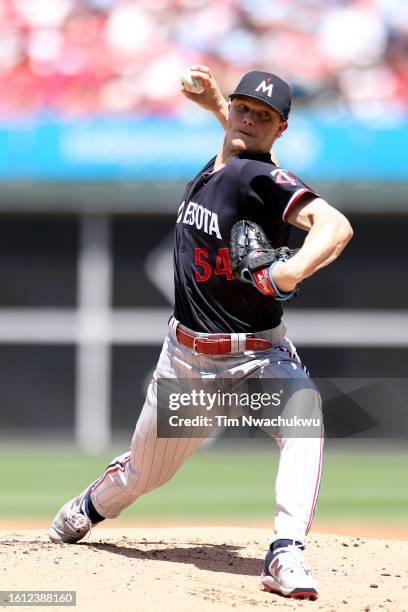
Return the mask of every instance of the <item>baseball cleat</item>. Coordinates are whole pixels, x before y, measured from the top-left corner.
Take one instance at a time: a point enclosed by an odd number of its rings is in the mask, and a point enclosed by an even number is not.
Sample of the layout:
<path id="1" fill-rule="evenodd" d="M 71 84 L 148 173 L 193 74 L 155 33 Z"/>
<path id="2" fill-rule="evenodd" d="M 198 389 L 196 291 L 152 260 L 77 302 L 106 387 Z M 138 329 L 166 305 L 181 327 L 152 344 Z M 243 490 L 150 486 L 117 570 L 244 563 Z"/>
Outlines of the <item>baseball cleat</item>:
<path id="1" fill-rule="evenodd" d="M 271 549 L 267 552 L 261 577 L 261 588 L 265 591 L 277 593 L 287 597 L 316 599 L 318 594 L 318 584 L 307 571 L 304 567 L 302 553 L 300 547 L 295 543 Z"/>
<path id="2" fill-rule="evenodd" d="M 55 543 L 63 543 L 72 544 L 78 542 L 91 530 L 92 524 L 91 520 L 79 509 L 84 496 L 81 495 L 66 503 L 59 511 L 52 522 L 49 531 L 49 536 L 51 541 Z"/>

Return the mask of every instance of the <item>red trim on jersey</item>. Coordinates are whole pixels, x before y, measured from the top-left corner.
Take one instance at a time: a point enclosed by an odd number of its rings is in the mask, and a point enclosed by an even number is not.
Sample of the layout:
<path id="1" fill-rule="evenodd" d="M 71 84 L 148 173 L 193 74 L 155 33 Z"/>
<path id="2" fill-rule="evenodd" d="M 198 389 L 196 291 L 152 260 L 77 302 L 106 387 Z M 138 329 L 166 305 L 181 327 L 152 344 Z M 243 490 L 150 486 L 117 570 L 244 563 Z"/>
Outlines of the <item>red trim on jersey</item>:
<path id="1" fill-rule="evenodd" d="M 125 470 L 126 465 L 130 460 L 130 456 L 123 461 L 123 465 L 119 465 L 113 468 L 108 469 L 100 479 L 92 486 L 91 491 L 95 491 L 95 490 L 104 480 L 108 475 L 115 472 L 120 471 L 124 472 Z"/>
<path id="2" fill-rule="evenodd" d="M 320 486 L 321 474 L 322 468 L 323 446 L 324 437 L 323 439 L 322 427 L 321 429 L 320 446 L 319 466 L 318 469 L 318 473 L 316 481 L 314 493 L 311 510 L 308 523 L 306 529 L 306 536 L 310 529 L 314 515 Z"/>
<path id="3" fill-rule="evenodd" d="M 313 192 L 306 188 L 301 188 L 294 193 L 290 199 L 283 213 L 282 217 L 285 222 L 287 222 L 287 217 L 289 213 L 302 195 L 306 193 L 311 193 L 309 194 L 315 195 Z"/>

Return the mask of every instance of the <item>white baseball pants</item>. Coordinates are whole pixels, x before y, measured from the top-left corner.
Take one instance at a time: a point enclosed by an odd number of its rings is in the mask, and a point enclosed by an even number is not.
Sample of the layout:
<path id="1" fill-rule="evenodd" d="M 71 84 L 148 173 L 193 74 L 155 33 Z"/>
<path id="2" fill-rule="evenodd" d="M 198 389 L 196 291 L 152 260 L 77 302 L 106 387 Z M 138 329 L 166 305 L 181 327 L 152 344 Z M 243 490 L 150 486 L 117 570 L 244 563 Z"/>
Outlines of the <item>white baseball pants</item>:
<path id="1" fill-rule="evenodd" d="M 130 450 L 114 459 L 100 478 L 91 487 L 91 499 L 98 513 L 107 518 L 114 518 L 142 495 L 162 485 L 171 478 L 202 442 L 203 438 L 157 438 L 157 382 L 160 378 L 199 379 L 204 375 L 214 374 L 219 377 L 240 379 L 244 377 L 267 378 L 302 378 L 302 384 L 313 392 L 318 412 L 321 416 L 320 396 L 297 355 L 295 347 L 285 335 L 286 328 L 283 323 L 273 329 L 254 334 L 273 343 L 272 349 L 260 352 L 241 352 L 219 356 L 197 354 L 178 343 L 175 333 L 178 322 L 173 317 L 169 324 L 169 334 L 165 339 L 159 360 L 148 390 L 144 406 L 136 425 Z M 272 541 L 279 539 L 292 539 L 304 543 L 312 521 L 317 501 L 321 475 L 323 446 L 323 425 L 319 436 L 307 438 L 293 436 L 276 439 L 280 450 L 279 466 L 276 481 L 276 511 Z M 197 334 L 183 327 L 188 332 L 198 336 L 204 334 Z"/>

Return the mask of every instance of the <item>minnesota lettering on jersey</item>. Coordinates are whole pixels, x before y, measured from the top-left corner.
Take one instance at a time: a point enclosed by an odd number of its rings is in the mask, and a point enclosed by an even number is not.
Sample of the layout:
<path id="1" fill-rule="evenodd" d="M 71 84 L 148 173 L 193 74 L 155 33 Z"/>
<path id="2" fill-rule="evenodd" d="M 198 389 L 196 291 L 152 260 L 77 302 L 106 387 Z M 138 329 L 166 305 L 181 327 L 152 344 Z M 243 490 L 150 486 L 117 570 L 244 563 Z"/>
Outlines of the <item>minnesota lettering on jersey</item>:
<path id="1" fill-rule="evenodd" d="M 177 223 L 181 222 L 188 225 L 195 226 L 197 230 L 201 230 L 210 235 L 214 235 L 221 240 L 222 238 L 219 228 L 218 215 L 203 206 L 191 201 L 186 205 L 185 201 L 183 201 L 179 208 L 178 213 Z"/>

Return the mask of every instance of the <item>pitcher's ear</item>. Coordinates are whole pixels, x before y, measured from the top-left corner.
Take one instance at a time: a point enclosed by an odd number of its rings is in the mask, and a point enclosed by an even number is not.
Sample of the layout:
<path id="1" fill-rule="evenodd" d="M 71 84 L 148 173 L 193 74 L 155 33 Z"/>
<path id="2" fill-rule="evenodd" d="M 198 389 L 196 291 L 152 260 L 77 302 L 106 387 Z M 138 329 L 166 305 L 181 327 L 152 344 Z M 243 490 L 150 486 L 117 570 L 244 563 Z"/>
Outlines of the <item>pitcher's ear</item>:
<path id="1" fill-rule="evenodd" d="M 287 128 L 288 127 L 288 123 L 286 120 L 285 122 L 281 122 L 281 123 L 279 126 L 277 136 L 278 138 L 281 137 L 284 132 Z"/>

